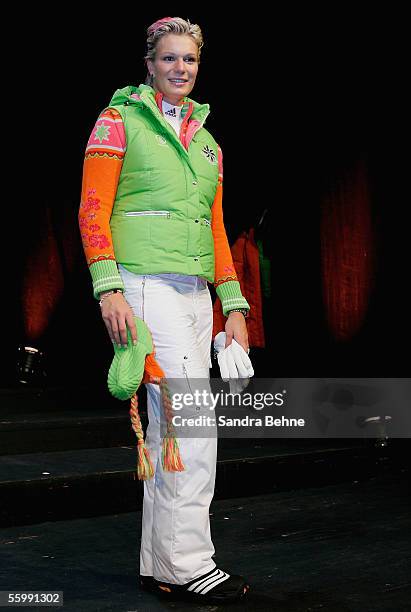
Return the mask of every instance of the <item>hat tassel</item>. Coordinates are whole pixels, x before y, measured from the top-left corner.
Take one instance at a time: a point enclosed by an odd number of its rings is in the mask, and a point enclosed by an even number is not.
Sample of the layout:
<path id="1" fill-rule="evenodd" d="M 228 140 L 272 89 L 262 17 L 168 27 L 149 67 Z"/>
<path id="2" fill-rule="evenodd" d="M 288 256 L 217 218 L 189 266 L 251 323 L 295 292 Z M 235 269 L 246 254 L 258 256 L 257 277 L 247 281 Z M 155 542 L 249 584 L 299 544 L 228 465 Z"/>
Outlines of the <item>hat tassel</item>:
<path id="1" fill-rule="evenodd" d="M 139 480 L 150 480 L 154 475 L 154 470 L 152 462 L 150 458 L 149 452 L 145 444 L 143 431 L 140 418 L 138 411 L 138 406 L 137 393 L 135 392 L 131 398 L 131 406 L 129 412 L 133 429 L 135 432 L 138 439 L 137 450 L 137 475 Z"/>
<path id="2" fill-rule="evenodd" d="M 167 431 L 163 438 L 162 449 L 162 464 L 163 470 L 171 472 L 184 471 L 185 468 L 180 455 L 179 447 L 172 422 L 172 405 L 168 388 L 165 377 L 160 380 L 160 391 L 163 404 L 164 412 L 167 422 Z"/>
<path id="3" fill-rule="evenodd" d="M 163 439 L 162 450 L 162 464 L 164 471 L 176 472 L 179 471 L 184 471 L 185 468 L 181 458 L 179 450 L 178 441 L 176 437 L 174 432 L 170 434 L 168 430 Z"/>

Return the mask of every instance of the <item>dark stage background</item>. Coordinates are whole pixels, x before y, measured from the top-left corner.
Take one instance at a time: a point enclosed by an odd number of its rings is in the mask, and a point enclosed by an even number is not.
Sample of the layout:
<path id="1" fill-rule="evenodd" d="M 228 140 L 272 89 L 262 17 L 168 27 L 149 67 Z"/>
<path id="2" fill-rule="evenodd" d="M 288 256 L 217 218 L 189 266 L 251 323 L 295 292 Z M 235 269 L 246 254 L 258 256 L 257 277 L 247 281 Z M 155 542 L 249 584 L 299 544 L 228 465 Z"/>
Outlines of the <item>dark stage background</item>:
<path id="1" fill-rule="evenodd" d="M 265 207 L 269 209 L 270 224 L 265 234 L 265 245 L 272 264 L 272 298 L 264 305 L 267 347 L 257 358 L 270 366 L 271 376 L 409 376 L 410 317 L 408 144 L 406 102 L 405 42 L 401 15 L 347 13 L 347 9 L 331 14 L 294 14 L 238 13 L 225 17 L 211 10 L 208 14 L 183 9 L 175 11 L 201 26 L 205 39 L 198 80 L 190 97 L 210 104 L 211 112 L 206 124 L 224 150 L 224 214 L 230 243 L 244 230 L 256 225 Z M 15 348 L 26 340 L 22 304 L 23 280 L 36 261 L 35 278 L 46 294 L 56 277 L 62 292 L 55 305 L 51 304 L 49 322 L 37 344 L 48 356 L 49 381 L 54 384 L 100 383 L 105 377 L 113 352 L 95 300 L 77 226 L 84 149 L 94 122 L 116 88 L 144 82 L 145 28 L 170 11 L 135 11 L 130 8 L 129 17 L 99 10 L 87 22 L 81 14 L 47 15 L 48 21 L 14 21 L 15 46 L 8 49 L 8 83 L 5 95 L 5 131 L 8 135 L 4 237 L 6 272 L 3 297 L 6 366 L 2 369 L 3 385 L 12 385 Z M 376 262 L 365 321 L 347 341 L 336 340 L 327 322 L 322 293 L 321 260 L 321 212 L 325 197 L 361 161 L 366 169 L 373 237 L 371 246 Z M 54 256 L 46 247 L 52 243 Z"/>

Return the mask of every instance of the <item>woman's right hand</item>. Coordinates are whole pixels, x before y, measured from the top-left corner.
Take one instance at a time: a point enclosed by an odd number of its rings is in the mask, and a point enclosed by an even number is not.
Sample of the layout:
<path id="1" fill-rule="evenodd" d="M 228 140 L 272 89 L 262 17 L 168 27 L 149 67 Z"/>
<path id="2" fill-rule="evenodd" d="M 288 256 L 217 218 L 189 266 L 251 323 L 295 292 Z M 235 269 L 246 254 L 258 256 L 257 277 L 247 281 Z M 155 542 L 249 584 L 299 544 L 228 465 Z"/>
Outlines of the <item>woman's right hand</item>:
<path id="1" fill-rule="evenodd" d="M 126 348 L 128 344 L 127 335 L 127 326 L 130 331 L 133 343 L 137 344 L 137 332 L 135 323 L 133 310 L 128 303 L 122 293 L 114 293 L 105 298 L 101 305 L 101 313 L 111 341 L 116 343 L 120 346 Z M 104 293 L 103 291 L 100 297 L 103 297 Z"/>

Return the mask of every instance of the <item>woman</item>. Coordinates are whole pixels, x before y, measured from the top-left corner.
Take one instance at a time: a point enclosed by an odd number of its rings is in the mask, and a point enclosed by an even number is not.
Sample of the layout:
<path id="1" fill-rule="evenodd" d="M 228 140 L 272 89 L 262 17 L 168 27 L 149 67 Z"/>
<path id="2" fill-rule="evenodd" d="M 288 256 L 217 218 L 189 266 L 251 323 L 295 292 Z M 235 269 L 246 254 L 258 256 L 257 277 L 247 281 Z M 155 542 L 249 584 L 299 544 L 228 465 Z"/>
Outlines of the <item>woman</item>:
<path id="1" fill-rule="evenodd" d="M 207 282 L 214 283 L 226 317 L 226 346 L 234 339 L 247 351 L 248 341 L 245 318 L 250 307 L 242 295 L 233 264 L 224 226 L 222 208 L 222 151 L 204 125 L 210 107 L 187 98 L 195 84 L 203 42 L 200 27 L 178 17 L 158 20 L 148 28 L 146 64 L 148 69 L 147 81 L 138 87 L 131 86 L 116 91 L 109 105 L 100 115 L 90 137 L 86 151 L 79 219 L 85 253 L 92 278 L 94 297 L 100 300 L 102 318 L 112 341 L 127 347 L 127 327 L 135 343 L 137 336 L 133 316 L 142 317 L 150 329 L 156 350 L 156 358 L 168 378 L 209 379 L 212 320 L 212 304 Z M 180 452 L 186 469 L 181 472 L 164 472 L 160 462 L 160 403 L 158 386 L 147 384 L 148 422 L 146 442 L 156 468 L 155 479 L 144 482 L 144 493 L 140 563 L 140 579 L 142 586 L 155 592 L 210 602 L 230 601 L 244 595 L 248 588 L 242 576 L 234 576 L 217 567 L 212 558 L 214 549 L 210 534 L 209 507 L 214 491 L 217 438 L 179 438 Z"/>

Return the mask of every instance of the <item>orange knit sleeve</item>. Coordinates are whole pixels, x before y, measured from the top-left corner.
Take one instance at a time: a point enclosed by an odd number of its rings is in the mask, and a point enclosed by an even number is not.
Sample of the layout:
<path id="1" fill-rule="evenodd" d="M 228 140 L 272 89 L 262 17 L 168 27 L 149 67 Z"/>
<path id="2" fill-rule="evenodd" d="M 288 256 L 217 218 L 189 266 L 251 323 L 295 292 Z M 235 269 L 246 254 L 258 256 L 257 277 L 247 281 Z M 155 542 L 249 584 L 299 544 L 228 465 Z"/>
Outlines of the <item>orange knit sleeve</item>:
<path id="1" fill-rule="evenodd" d="M 109 223 L 116 194 L 118 182 L 126 148 L 124 126 L 120 115 L 115 109 L 106 109 L 99 117 L 91 133 L 86 150 L 83 171 L 81 202 L 78 217 L 83 246 L 87 262 L 90 268 L 96 261 L 115 260 L 110 227 Z"/>
<path id="2" fill-rule="evenodd" d="M 222 203 L 223 195 L 223 157 L 221 148 L 218 145 L 218 158 L 219 172 L 218 183 L 216 192 L 211 211 L 212 215 L 211 224 L 214 242 L 215 260 L 215 279 L 214 283 L 215 287 L 228 281 L 238 281 L 232 258 L 230 247 L 228 241 L 224 224 Z"/>

